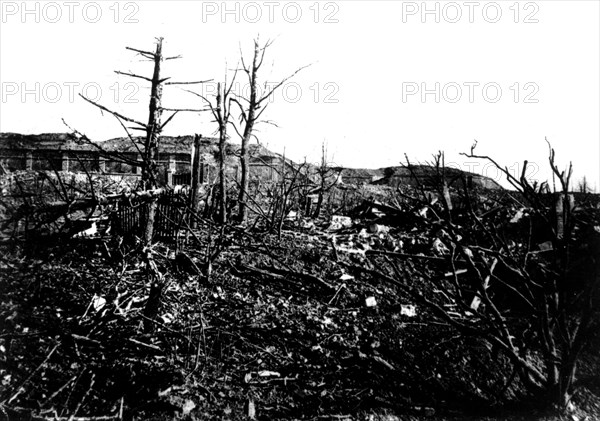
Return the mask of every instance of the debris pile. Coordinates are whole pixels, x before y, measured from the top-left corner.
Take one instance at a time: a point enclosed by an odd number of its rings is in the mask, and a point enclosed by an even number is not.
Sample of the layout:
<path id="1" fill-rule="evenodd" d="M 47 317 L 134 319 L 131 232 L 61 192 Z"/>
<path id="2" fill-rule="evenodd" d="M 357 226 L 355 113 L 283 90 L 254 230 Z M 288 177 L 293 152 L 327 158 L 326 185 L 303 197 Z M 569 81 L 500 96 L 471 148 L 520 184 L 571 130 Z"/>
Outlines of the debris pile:
<path id="1" fill-rule="evenodd" d="M 486 305 L 478 294 L 470 293 L 468 309 L 456 302 L 445 287 L 449 282 L 469 282 L 474 269 L 467 262 L 482 250 L 461 246 L 462 240 L 439 225 L 434 217 L 421 216 L 421 208 L 366 201 L 350 214 L 313 219 L 288 213 L 281 236 L 229 226 L 221 231 L 206 220 L 190 231 L 187 245 L 160 243 L 151 248 L 157 272 L 164 280 L 163 298 L 156 317 L 150 319 L 145 310 L 150 295 L 146 275 L 147 268 L 136 241 L 102 233 L 93 238 L 76 237 L 32 257 L 10 249 L 0 261 L 0 325 L 0 409 L 12 419 L 155 419 L 160 418 L 215 419 L 397 419 L 394 414 L 421 419 L 471 408 L 484 408 L 501 400 L 522 397 L 523 385 L 511 377 L 511 365 L 486 340 L 457 333 L 452 323 L 478 326 L 478 314 Z M 528 211 L 515 209 L 504 216 L 506 229 L 527 219 Z M 492 274 L 503 267 L 490 256 L 489 288 L 497 288 Z M 444 310 L 448 319 L 434 318 L 436 306 Z"/>

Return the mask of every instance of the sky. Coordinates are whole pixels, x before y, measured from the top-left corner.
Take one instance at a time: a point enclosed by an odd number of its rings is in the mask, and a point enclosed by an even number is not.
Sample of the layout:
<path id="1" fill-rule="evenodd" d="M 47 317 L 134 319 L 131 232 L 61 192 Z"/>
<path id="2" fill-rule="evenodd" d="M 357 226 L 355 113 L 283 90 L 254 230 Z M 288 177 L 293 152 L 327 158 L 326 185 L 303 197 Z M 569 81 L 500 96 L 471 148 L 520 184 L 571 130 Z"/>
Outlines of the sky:
<path id="1" fill-rule="evenodd" d="M 166 86 L 162 105 L 168 108 L 200 109 L 206 106 L 186 89 L 211 97 L 218 81 L 231 80 L 242 55 L 250 61 L 254 39 L 275 41 L 269 48 L 258 80 L 270 87 L 303 66 L 311 64 L 283 85 L 273 96 L 263 116 L 278 125 L 259 124 L 257 136 L 262 144 L 297 161 L 319 162 L 323 142 L 330 162 L 347 167 L 378 168 L 406 163 L 405 155 L 413 162 L 428 162 L 437 151 L 444 151 L 447 165 L 501 180 L 501 175 L 485 162 L 462 156 L 477 140 L 477 153 L 491 156 L 513 174 L 522 173 L 524 159 L 530 163 L 525 173 L 529 180 L 550 180 L 547 140 L 555 149 L 560 169 L 573 162 L 575 184 L 585 176 L 590 186 L 600 192 L 600 5 L 598 1 L 334 1 L 10 1 L 0 0 L 0 132 L 41 133 L 70 131 L 63 121 L 97 141 L 126 135 L 117 120 L 79 98 L 80 92 L 109 108 L 140 121 L 147 121 L 149 83 L 115 74 L 115 70 L 151 76 L 152 64 L 125 47 L 154 51 L 156 37 L 164 37 L 164 55 L 182 57 L 164 62 L 162 75 L 174 81 L 213 80 L 203 85 Z M 209 112 L 180 112 L 164 130 L 165 135 L 214 134 L 216 127 Z M 242 96 L 248 87 L 244 73 L 237 73 L 234 90 Z"/>

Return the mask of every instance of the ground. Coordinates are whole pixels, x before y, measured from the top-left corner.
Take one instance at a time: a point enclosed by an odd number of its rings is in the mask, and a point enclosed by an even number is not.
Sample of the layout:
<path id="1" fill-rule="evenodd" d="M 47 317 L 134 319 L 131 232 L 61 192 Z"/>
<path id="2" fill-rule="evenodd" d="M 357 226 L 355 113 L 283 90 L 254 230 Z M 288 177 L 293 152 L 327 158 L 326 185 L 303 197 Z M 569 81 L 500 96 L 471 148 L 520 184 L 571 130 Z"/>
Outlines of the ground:
<path id="1" fill-rule="evenodd" d="M 463 337 L 418 306 L 395 288 L 356 269 L 365 262 L 357 238 L 338 230 L 337 239 L 353 252 L 334 251 L 328 230 L 296 225 L 280 235 L 253 234 L 231 227 L 220 237 L 206 227 L 199 227 L 184 247 L 160 243 L 153 248 L 156 263 L 165 285 L 162 303 L 155 321 L 143 313 L 148 294 L 144 264 L 136 244 L 117 238 L 74 238 L 62 242 L 5 248 L 1 261 L 0 302 L 0 419 L 75 419 L 198 420 L 202 419 L 425 420 L 562 420 L 579 421 L 600 419 L 598 355 L 589 351 L 581 367 L 581 391 L 575 395 L 570 412 L 562 416 L 540 412 L 535 402 L 524 402 L 519 382 L 507 383 L 506 363 L 498 353 L 475 338 Z M 207 266 L 207 251 L 216 258 Z M 384 246 L 387 239 L 377 235 Z"/>

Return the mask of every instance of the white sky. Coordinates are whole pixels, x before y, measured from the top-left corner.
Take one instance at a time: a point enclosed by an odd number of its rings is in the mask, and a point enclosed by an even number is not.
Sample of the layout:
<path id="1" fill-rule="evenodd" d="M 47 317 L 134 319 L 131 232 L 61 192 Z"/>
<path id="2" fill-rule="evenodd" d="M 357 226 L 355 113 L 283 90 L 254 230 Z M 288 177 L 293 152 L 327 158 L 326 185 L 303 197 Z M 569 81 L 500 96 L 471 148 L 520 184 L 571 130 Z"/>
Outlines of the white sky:
<path id="1" fill-rule="evenodd" d="M 322 142 L 326 140 L 330 157 L 338 165 L 375 168 L 399 164 L 406 154 L 415 161 L 426 161 L 439 149 L 446 151 L 446 163 L 496 178 L 496 172 L 461 156 L 477 138 L 479 153 L 489 154 L 513 170 L 521 170 L 524 158 L 534 163 L 529 175 L 534 179 L 548 179 L 546 136 L 555 148 L 561 167 L 573 160 L 576 180 L 585 175 L 591 185 L 600 191 L 600 27 L 600 1 L 462 1 L 452 2 L 362 1 L 234 2 L 166 1 L 28 2 L 1 0 L 0 19 L 0 131 L 28 133 L 66 132 L 62 119 L 94 139 L 101 140 L 125 135 L 116 120 L 76 97 L 86 86 L 88 96 L 101 95 L 99 103 L 144 122 L 147 118 L 148 87 L 145 82 L 116 75 L 114 69 L 151 76 L 152 66 L 124 47 L 154 50 L 154 37 L 165 37 L 164 52 L 166 56 L 183 55 L 182 59 L 165 62 L 163 74 L 177 81 L 212 79 L 222 81 L 226 65 L 231 69 L 239 63 L 239 43 L 249 60 L 253 38 L 277 39 L 268 51 L 261 80 L 275 82 L 301 66 L 313 63 L 275 96 L 264 116 L 278 123 L 279 129 L 264 124 L 259 135 L 263 144 L 296 160 L 318 161 Z M 178 115 L 166 129 L 165 135 L 201 134 L 212 135 L 215 128 L 208 113 Z M 162 105 L 173 108 L 202 108 L 200 100 L 176 87 L 167 87 Z M 213 84 L 189 89 L 210 93 Z M 432 91 L 422 98 L 422 88 Z M 238 74 L 241 91 L 245 81 Z M 434 94 L 438 82 L 439 102 Z M 457 100 L 458 87 L 463 95 Z"/>

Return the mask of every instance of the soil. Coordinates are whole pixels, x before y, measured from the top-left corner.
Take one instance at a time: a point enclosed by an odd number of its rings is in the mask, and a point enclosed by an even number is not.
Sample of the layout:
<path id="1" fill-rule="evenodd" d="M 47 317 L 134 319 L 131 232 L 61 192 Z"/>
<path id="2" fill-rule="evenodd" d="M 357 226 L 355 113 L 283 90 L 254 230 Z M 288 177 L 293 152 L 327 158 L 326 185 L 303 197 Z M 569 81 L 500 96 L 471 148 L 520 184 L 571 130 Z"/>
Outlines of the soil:
<path id="1" fill-rule="evenodd" d="M 228 420 L 438 420 L 548 420 L 591 421 L 600 419 L 600 385 L 598 348 L 593 345 L 580 366 L 579 387 L 567 414 L 543 413 L 517 380 L 509 381 L 511 372 L 502 356 L 477 338 L 465 337 L 435 318 L 395 287 L 356 268 L 367 264 L 358 236 L 361 225 L 336 231 L 336 241 L 351 252 L 334 250 L 326 221 L 316 221 L 317 228 L 287 227 L 280 236 L 228 228 L 221 238 L 206 226 L 198 228 L 184 247 L 158 243 L 151 252 L 165 287 L 157 319 L 148 319 L 143 310 L 148 294 L 145 262 L 138 244 L 114 237 L 78 238 L 56 243 L 5 246 L 0 261 L 0 419 L 17 420 L 67 419 L 190 420 L 219 419 Z M 393 247 L 393 239 L 410 243 L 414 253 L 431 245 L 419 234 L 394 229 L 387 237 L 377 235 L 377 247 Z M 432 262 L 429 270 L 438 270 Z"/>

